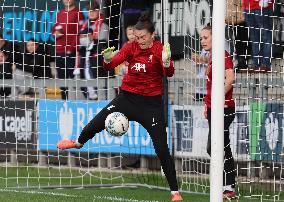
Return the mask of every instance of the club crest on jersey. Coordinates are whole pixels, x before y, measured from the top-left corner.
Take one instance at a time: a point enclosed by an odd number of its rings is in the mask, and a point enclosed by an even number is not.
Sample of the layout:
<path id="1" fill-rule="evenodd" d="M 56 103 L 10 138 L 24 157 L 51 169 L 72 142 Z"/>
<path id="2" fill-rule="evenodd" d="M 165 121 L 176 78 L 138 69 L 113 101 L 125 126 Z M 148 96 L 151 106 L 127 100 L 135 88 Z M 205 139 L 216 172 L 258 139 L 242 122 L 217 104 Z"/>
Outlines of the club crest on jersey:
<path id="1" fill-rule="evenodd" d="M 152 63 L 152 61 L 153 55 L 150 55 L 148 59 L 148 63 Z"/>
<path id="2" fill-rule="evenodd" d="M 137 72 L 140 72 L 142 69 L 145 73 L 146 71 L 146 65 L 144 64 L 138 63 L 134 63 L 136 64 L 132 66 L 131 69 L 133 69 Z"/>

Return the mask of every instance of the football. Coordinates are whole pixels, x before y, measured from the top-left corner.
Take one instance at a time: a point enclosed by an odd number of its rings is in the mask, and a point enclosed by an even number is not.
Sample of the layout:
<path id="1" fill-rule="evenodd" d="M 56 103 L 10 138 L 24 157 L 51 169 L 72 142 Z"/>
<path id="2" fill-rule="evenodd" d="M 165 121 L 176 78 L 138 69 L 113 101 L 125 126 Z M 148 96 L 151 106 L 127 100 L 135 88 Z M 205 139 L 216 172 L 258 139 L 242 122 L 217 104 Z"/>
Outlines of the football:
<path id="1" fill-rule="evenodd" d="M 129 125 L 128 118 L 123 114 L 119 112 L 114 112 L 110 114 L 109 114 L 105 120 L 105 127 L 108 132 L 109 133 L 114 136 L 121 136 L 127 132 Z"/>

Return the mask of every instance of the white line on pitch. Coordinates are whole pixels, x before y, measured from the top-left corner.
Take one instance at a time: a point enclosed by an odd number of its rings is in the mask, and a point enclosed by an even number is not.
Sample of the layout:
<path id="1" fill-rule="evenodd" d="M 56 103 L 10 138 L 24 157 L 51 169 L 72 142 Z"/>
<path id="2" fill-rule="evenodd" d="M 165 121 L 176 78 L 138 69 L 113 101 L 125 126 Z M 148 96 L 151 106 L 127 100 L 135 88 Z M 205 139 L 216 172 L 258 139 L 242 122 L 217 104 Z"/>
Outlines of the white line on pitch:
<path id="1" fill-rule="evenodd" d="M 98 199 L 110 200 L 112 201 L 127 202 L 158 202 L 160 201 L 144 200 L 140 200 L 123 198 L 115 196 L 95 196 L 94 194 L 94 201 Z"/>
<path id="2" fill-rule="evenodd" d="M 0 189 L 0 192 L 11 192 L 18 193 L 33 194 L 39 194 L 50 195 L 57 196 L 72 197 L 76 198 L 79 196 L 75 195 L 70 195 L 62 193 L 51 192 L 47 192 L 31 191 L 22 191 L 16 190 L 4 189 Z"/>

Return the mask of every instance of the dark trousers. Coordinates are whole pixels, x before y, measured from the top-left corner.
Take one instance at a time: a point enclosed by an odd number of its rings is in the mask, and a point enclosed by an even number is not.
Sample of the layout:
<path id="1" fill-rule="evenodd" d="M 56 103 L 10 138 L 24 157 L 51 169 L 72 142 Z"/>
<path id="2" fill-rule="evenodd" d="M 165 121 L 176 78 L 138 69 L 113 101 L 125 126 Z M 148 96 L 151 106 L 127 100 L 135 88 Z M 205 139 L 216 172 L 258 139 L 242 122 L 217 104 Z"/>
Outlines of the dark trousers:
<path id="1" fill-rule="evenodd" d="M 232 185 L 233 188 L 235 185 L 235 172 L 234 161 L 230 145 L 230 139 L 229 128 L 235 117 L 235 108 L 225 108 L 224 111 L 224 151 L 225 155 L 224 162 L 223 184 L 224 186 L 227 185 Z M 208 109 L 207 114 L 208 121 L 209 125 L 209 132 L 207 146 L 207 151 L 210 156 L 211 154 L 211 109 Z"/>
<path id="2" fill-rule="evenodd" d="M 3 87 L 5 88 L 1 87 L 0 90 L 0 94 L 1 98 L 4 98 L 10 95 L 11 93 L 11 88 L 7 87 Z"/>
<path id="3" fill-rule="evenodd" d="M 238 66 L 237 64 L 238 69 L 247 68 L 247 63 L 248 59 L 247 55 L 251 53 L 251 43 L 247 44 L 247 41 L 249 41 L 248 36 L 248 30 L 246 29 L 246 25 L 245 23 L 241 23 L 235 27 L 235 35 L 236 45 L 235 43 L 236 58 L 238 62 Z"/>
<path id="4" fill-rule="evenodd" d="M 96 79 L 97 77 L 97 68 L 91 67 L 89 69 L 89 74 L 91 78 L 92 79 Z M 86 87 L 81 87 L 81 90 L 85 98 L 87 99 L 91 96 L 88 93 L 88 88 Z M 86 68 L 82 67 L 80 69 L 80 79 L 86 79 L 85 69 Z M 98 89 L 97 87 L 93 87 L 93 90 L 97 92 L 95 93 L 99 92 L 97 91 Z M 101 68 L 103 68 L 102 66 Z"/>
<path id="5" fill-rule="evenodd" d="M 249 30 L 250 35 L 249 35 L 252 45 L 252 56 L 253 64 L 258 66 L 262 64 L 266 65 L 270 67 L 271 63 L 270 60 L 272 56 L 271 57 L 272 49 L 271 51 L 272 43 L 273 21 L 272 16 L 273 12 L 272 9 L 265 9 L 261 10 L 245 10 L 245 20 Z"/>
<path id="6" fill-rule="evenodd" d="M 230 54 L 234 56 L 234 58 L 237 62 L 237 64 L 236 68 L 239 69 L 243 69 L 247 68 L 247 64 L 248 56 L 251 53 L 250 48 L 251 50 L 250 43 L 246 43 L 249 41 L 248 36 L 248 31 L 245 23 L 241 23 L 233 26 L 228 24 L 226 32 L 227 36 L 226 36 L 229 41 L 229 46 Z"/>
<path id="7" fill-rule="evenodd" d="M 108 115 L 113 112 L 120 112 L 127 116 L 130 121 L 135 121 L 141 124 L 149 133 L 153 143 L 155 151 L 160 161 L 171 190 L 176 191 L 178 190 L 175 167 L 174 162 L 170 154 L 169 149 L 167 143 L 167 138 L 166 127 L 164 119 L 162 96 L 143 96 L 123 91 L 104 108 L 85 126 L 78 139 L 78 142 L 82 144 L 86 143 L 89 139 L 93 138 L 95 134 L 100 132 L 105 129 L 105 120 Z"/>
<path id="8" fill-rule="evenodd" d="M 76 59 L 76 55 L 75 53 L 73 54 L 58 54 L 56 57 L 56 62 L 57 76 L 59 79 L 63 79 L 74 78 L 73 72 L 74 70 Z M 68 88 L 64 87 L 61 87 L 61 96 L 63 100 L 68 99 Z"/>

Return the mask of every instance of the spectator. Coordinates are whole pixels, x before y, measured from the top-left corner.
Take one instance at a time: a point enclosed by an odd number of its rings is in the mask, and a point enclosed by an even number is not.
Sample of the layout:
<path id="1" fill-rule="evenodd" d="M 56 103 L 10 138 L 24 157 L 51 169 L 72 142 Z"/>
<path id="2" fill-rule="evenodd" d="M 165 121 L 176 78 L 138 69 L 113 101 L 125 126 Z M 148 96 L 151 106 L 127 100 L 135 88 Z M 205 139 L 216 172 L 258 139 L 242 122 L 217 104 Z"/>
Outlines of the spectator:
<path id="1" fill-rule="evenodd" d="M 12 79 L 12 71 L 14 67 L 14 65 L 10 60 L 9 55 L 8 53 L 1 50 L 0 53 L 0 79 Z M 11 88 L 9 87 L 1 87 L 0 90 L 0 94 L 1 98 L 5 98 L 11 94 Z"/>
<path id="2" fill-rule="evenodd" d="M 126 34 L 128 42 L 127 40 L 127 42 L 130 43 L 134 41 L 135 40 L 134 29 L 134 25 L 128 25 L 126 29 Z"/>
<path id="3" fill-rule="evenodd" d="M 87 28 L 91 28 L 93 31 L 92 39 L 95 46 L 93 47 L 92 48 L 92 56 L 90 62 L 92 63 L 90 64 L 92 75 L 93 73 L 93 78 L 103 77 L 107 77 L 109 72 L 99 67 L 102 67 L 103 63 L 103 58 L 97 53 L 99 53 L 107 47 L 108 43 L 109 28 L 105 22 L 104 24 L 104 17 L 102 13 L 100 11 L 100 5 L 95 2 L 97 1 L 91 1 L 87 8 L 89 12 L 89 19 L 83 25 L 81 30 L 83 30 Z M 79 66 L 82 67 L 82 65 Z"/>
<path id="4" fill-rule="evenodd" d="M 127 44 L 128 43 L 130 43 L 134 41 L 135 40 L 134 29 L 134 25 L 128 25 L 126 29 Z M 115 71 L 116 71 L 116 74 L 119 75 L 124 76 L 128 71 L 128 66 L 129 64 L 126 60 L 125 62 L 118 66 Z"/>
<path id="5" fill-rule="evenodd" d="M 50 78 L 52 77 L 49 62 L 50 62 L 50 58 L 49 56 L 45 54 L 45 51 L 43 45 L 39 43 L 32 39 L 30 39 L 30 40 L 26 42 L 26 49 L 24 57 L 24 69 L 29 69 L 29 67 L 32 71 L 34 79 L 41 79 Z"/>
<path id="6" fill-rule="evenodd" d="M 20 56 L 21 56 L 18 45 L 17 43 L 13 41 L 13 43 L 10 42 L 4 39 L 2 35 L 0 33 L 0 51 L 2 51 L 6 54 L 5 55 L 10 59 L 8 60 L 14 64 L 17 64 L 21 63 Z"/>
<path id="7" fill-rule="evenodd" d="M 91 1 L 87 8 L 89 12 L 89 19 L 83 25 L 80 32 L 80 45 L 79 54 L 77 60 L 77 67 L 80 67 L 80 78 L 87 79 L 92 79 L 100 77 L 107 77 L 109 72 L 102 68 L 103 62 L 103 58 L 99 53 L 107 47 L 108 41 L 109 30 L 108 26 L 104 23 L 104 19 L 103 15 L 100 11 L 100 5 L 95 2 L 97 1 Z M 82 88 L 83 93 L 85 97 L 89 99 L 94 100 L 98 99 L 97 91 L 97 87 L 89 87 L 87 88 Z M 77 74 L 79 68 L 75 68 L 74 74 Z"/>
<path id="8" fill-rule="evenodd" d="M 80 57 L 80 78 L 89 80 L 90 79 L 97 78 L 97 54 L 97 46 L 98 44 L 94 42 L 93 37 L 93 30 L 90 28 L 86 27 L 86 28 L 80 31 L 80 47 L 79 51 Z M 82 90 L 85 97 L 91 100 L 97 100 L 98 98 L 97 92 L 97 88 L 93 87 L 83 87 Z"/>
<path id="9" fill-rule="evenodd" d="M 242 0 L 227 0 L 226 25 L 227 24 L 226 28 L 227 41 L 228 39 L 230 53 L 233 57 L 236 64 L 235 69 L 240 72 L 244 71 L 246 72 L 248 67 L 247 64 L 247 56 L 249 48 L 247 42 L 249 41 L 248 36 L 248 34 L 245 23 L 245 18 L 244 13 L 242 9 Z"/>
<path id="10" fill-rule="evenodd" d="M 34 95 L 34 90 L 32 89 L 33 79 L 33 75 L 34 67 L 26 64 L 25 56 L 27 51 L 25 47 L 26 46 L 25 44 L 22 51 L 22 59 L 21 63 L 16 64 L 15 67 L 14 69 L 13 67 L 13 76 L 17 84 L 24 84 L 22 85 L 17 85 L 15 89 L 16 89 L 16 95 L 19 96 L 29 95 L 28 96 Z"/>
<path id="11" fill-rule="evenodd" d="M 100 5 L 95 1 L 91 1 L 87 8 L 89 12 L 89 19 L 83 25 L 82 29 L 89 27 L 93 30 L 93 38 L 94 40 L 98 40 L 99 43 L 105 43 L 105 46 L 107 46 L 107 44 L 109 36 L 109 29 L 108 25 L 104 22 L 104 16 L 102 12 L 100 10 Z"/>
<path id="12" fill-rule="evenodd" d="M 52 29 L 52 32 L 55 38 L 56 42 L 55 44 L 56 48 L 56 57 L 55 59 L 57 71 L 57 76 L 61 79 L 74 78 L 73 72 L 74 70 L 76 58 L 77 46 L 79 43 L 79 39 L 78 35 L 84 20 L 83 14 L 78 9 L 75 4 L 75 0 L 62 0 L 65 8 L 61 10 L 57 15 L 56 22 Z M 68 95 L 67 88 L 61 87 L 62 92 L 61 93 L 62 99 L 67 99 Z"/>
<path id="13" fill-rule="evenodd" d="M 252 69 L 256 72 L 267 72 L 271 70 L 271 66 L 272 44 L 272 33 L 273 25 L 272 14 L 273 0 L 243 0 L 243 8 L 245 15 L 245 20 L 249 30 L 249 36 L 252 43 L 252 66 L 249 68 Z"/>
<path id="14" fill-rule="evenodd" d="M 22 86 L 18 86 L 16 87 L 17 95 L 26 95 L 31 96 L 35 93 L 33 87 L 32 89 L 33 83 L 33 79 L 38 79 L 51 78 L 51 70 L 49 64 L 49 58 L 45 53 L 43 46 L 35 41 L 34 39 L 31 39 L 24 44 L 23 52 L 22 50 L 23 55 L 22 57 L 23 59 L 21 64 L 17 64 L 15 69 L 14 70 L 13 75 L 14 73 L 14 79 L 18 81 L 18 83 L 23 83 L 26 85 Z"/>
<path id="15" fill-rule="evenodd" d="M 4 39 L 2 35 L 0 33 L 0 51 L 5 52 L 5 55 L 11 59 L 13 55 L 13 44 L 5 40 Z"/>

